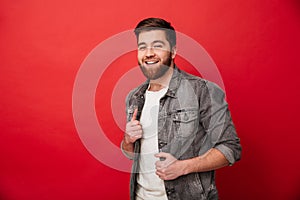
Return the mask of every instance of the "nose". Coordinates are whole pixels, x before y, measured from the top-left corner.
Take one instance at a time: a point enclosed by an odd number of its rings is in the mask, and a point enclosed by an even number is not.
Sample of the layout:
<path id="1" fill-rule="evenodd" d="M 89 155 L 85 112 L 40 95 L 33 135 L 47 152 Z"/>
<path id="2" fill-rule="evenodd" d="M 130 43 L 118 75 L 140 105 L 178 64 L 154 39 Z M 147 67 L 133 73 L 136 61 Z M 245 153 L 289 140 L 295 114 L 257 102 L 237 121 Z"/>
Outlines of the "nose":
<path id="1" fill-rule="evenodd" d="M 147 57 L 151 57 L 155 55 L 154 51 L 152 47 L 147 47 L 146 49 L 145 56 Z"/>

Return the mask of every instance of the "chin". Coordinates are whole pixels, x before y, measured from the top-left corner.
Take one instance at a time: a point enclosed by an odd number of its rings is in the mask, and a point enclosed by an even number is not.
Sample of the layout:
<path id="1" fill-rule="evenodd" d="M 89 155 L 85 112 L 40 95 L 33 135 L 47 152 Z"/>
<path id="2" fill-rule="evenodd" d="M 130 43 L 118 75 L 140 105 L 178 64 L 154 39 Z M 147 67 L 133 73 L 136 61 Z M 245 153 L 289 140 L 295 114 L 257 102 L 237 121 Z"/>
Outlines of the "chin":
<path id="1" fill-rule="evenodd" d="M 166 73 L 170 67 L 171 66 L 163 65 L 159 65 L 161 66 L 154 68 L 156 69 L 149 69 L 149 66 L 145 66 L 141 65 L 143 66 L 140 65 L 140 67 L 145 77 L 151 80 L 155 80 L 161 77 L 166 74 Z"/>

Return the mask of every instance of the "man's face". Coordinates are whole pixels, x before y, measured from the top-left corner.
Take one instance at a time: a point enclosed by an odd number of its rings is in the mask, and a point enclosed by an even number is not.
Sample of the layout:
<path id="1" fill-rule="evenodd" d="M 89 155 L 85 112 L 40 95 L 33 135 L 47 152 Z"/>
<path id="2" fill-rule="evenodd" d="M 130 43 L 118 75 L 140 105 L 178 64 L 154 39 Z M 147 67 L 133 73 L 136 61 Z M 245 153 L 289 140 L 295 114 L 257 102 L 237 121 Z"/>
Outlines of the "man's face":
<path id="1" fill-rule="evenodd" d="M 158 79 L 164 75 L 167 71 L 172 64 L 173 66 L 173 59 L 176 54 L 171 52 L 171 48 L 169 42 L 167 41 L 165 32 L 161 30 L 152 30 L 150 31 L 145 31 L 140 33 L 138 39 L 138 62 L 143 73 L 146 77 L 152 80 Z"/>

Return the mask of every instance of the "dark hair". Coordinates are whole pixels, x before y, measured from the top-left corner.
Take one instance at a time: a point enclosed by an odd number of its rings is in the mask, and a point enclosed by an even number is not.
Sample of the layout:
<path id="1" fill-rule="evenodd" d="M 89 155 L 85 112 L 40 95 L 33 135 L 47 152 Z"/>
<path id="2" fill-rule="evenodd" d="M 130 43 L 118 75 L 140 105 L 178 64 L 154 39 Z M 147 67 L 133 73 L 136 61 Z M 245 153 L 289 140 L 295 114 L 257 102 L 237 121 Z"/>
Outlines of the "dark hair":
<path id="1" fill-rule="evenodd" d="M 171 24 L 171 23 L 164 20 L 165 19 L 157 18 L 148 18 L 139 22 L 134 31 L 135 34 L 138 39 L 139 34 L 144 31 L 159 30 L 163 30 L 166 34 L 166 38 L 167 40 L 170 44 L 171 48 L 175 46 L 176 46 L 176 34 L 175 30 Z"/>

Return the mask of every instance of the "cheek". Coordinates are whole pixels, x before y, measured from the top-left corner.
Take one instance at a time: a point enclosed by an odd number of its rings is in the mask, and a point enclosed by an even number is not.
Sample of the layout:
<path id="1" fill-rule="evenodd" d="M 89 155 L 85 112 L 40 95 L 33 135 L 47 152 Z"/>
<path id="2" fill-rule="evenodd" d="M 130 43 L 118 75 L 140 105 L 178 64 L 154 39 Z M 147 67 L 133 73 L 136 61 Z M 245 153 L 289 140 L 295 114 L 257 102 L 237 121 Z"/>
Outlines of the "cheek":
<path id="1" fill-rule="evenodd" d="M 172 55 L 171 52 L 167 51 L 162 52 L 159 56 L 161 58 L 165 61 L 169 59 Z"/>
<path id="2" fill-rule="evenodd" d="M 139 52 L 137 54 L 137 58 L 138 60 L 142 60 L 143 56 L 143 53 Z"/>

